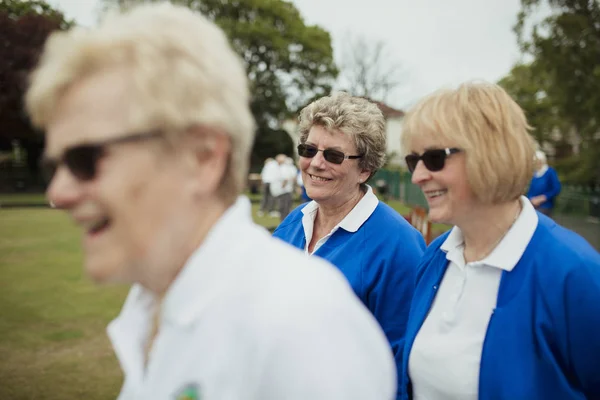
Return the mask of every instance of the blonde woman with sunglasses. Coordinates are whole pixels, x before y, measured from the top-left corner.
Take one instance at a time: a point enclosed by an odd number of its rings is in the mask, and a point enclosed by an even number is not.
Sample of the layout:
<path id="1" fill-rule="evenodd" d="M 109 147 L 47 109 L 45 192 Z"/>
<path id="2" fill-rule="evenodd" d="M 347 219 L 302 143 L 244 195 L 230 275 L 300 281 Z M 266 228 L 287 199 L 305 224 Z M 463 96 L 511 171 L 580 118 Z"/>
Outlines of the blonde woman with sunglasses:
<path id="1" fill-rule="evenodd" d="M 422 100 L 405 116 L 402 147 L 407 151 L 406 161 L 414 183 L 420 186 L 429 203 L 429 216 L 432 221 L 454 225 L 453 229 L 430 244 L 420 265 L 407 329 L 403 365 L 404 375 L 400 385 L 404 399 L 460 400 L 567 400 L 600 398 L 600 256 L 585 240 L 538 212 L 523 194 L 533 173 L 534 147 L 524 113 L 501 87 L 485 83 L 466 83 L 456 89 L 439 91 Z"/>
<path id="2" fill-rule="evenodd" d="M 384 163 L 386 145 L 385 120 L 379 108 L 368 100 L 343 93 L 337 93 L 313 102 L 301 111 L 299 121 L 300 143 L 298 147 L 299 163 L 306 191 L 312 201 L 297 208 L 277 228 L 274 235 L 311 255 L 323 258 L 331 262 L 343 272 L 356 294 L 377 320 L 386 334 L 399 370 L 401 365 L 405 325 L 411 300 L 416 268 L 425 247 L 422 235 L 405 221 L 403 217 L 384 203 L 380 202 L 367 182 Z"/>

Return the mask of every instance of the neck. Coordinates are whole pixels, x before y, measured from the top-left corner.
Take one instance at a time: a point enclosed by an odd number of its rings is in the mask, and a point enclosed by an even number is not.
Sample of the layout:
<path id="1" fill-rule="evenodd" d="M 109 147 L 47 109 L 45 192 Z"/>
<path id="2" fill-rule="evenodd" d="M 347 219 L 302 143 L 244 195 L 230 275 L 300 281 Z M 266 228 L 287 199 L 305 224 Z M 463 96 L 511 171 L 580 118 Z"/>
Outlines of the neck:
<path id="1" fill-rule="evenodd" d="M 156 241 L 157 245 L 151 250 L 151 255 L 146 259 L 150 261 L 142 266 L 141 277 L 138 282 L 161 298 L 164 295 L 192 255 L 203 243 L 209 232 L 229 207 L 219 199 L 212 199 L 201 204 L 195 204 L 194 209 L 199 211 L 194 215 L 181 215 L 170 220 L 161 237 Z"/>
<path id="2" fill-rule="evenodd" d="M 504 237 L 516 220 L 521 210 L 521 201 L 519 199 L 506 203 L 494 205 L 488 205 L 471 211 L 467 222 L 457 225 L 461 230 L 464 240 L 464 256 L 466 262 L 470 262 L 480 260 L 488 256 L 495 248 Z"/>
<path id="3" fill-rule="evenodd" d="M 319 225 L 322 229 L 330 230 L 345 218 L 361 199 L 366 194 L 359 188 L 351 197 L 346 199 L 342 202 L 332 205 L 325 202 L 323 203 L 319 203 L 319 207 L 315 221 L 315 225 Z"/>

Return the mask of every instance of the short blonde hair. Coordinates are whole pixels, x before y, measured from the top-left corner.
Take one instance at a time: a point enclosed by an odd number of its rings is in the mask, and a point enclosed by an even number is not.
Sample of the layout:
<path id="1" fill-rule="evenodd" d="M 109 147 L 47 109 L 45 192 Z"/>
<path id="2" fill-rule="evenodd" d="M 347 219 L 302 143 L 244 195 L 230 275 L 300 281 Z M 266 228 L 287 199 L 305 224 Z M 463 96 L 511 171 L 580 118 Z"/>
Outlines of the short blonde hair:
<path id="1" fill-rule="evenodd" d="M 311 128 L 316 125 L 324 127 L 330 131 L 337 130 L 352 137 L 358 154 L 365 154 L 359 161 L 359 168 L 371 171 L 371 176 L 384 165 L 385 159 L 386 143 L 385 118 L 377 105 L 364 98 L 352 96 L 344 92 L 339 92 L 329 96 L 323 97 L 311 103 L 300 112 L 299 125 L 300 142 L 305 143 Z"/>
<path id="2" fill-rule="evenodd" d="M 442 144 L 463 149 L 466 156 L 467 180 L 477 199 L 485 203 L 497 204 L 516 199 L 524 193 L 533 173 L 533 164 L 535 149 L 534 141 L 529 133 L 531 129 L 521 108 L 500 86 L 484 82 L 469 82 L 461 85 L 456 89 L 446 89 L 435 92 L 422 100 L 407 113 L 404 120 L 402 139 L 403 154 L 409 152 L 415 139 L 421 136 L 426 136 Z"/>
<path id="3" fill-rule="evenodd" d="M 219 192 L 221 198 L 232 204 L 245 185 L 250 152 L 254 138 L 255 123 L 249 108 L 250 97 L 245 70 L 239 57 L 235 54 L 222 30 L 203 16 L 183 7 L 162 3 L 134 7 L 125 13 L 108 17 L 99 27 L 92 29 L 75 28 L 67 32 L 53 33 L 46 43 L 39 65 L 32 75 L 30 86 L 26 95 L 26 106 L 33 122 L 39 128 L 46 128 L 55 110 L 57 102 L 74 83 L 102 69 L 122 66 L 130 69 L 136 105 L 130 119 L 133 129 L 161 129 L 167 132 L 181 132 L 193 126 L 206 126 L 222 130 L 230 136 L 231 152 Z"/>

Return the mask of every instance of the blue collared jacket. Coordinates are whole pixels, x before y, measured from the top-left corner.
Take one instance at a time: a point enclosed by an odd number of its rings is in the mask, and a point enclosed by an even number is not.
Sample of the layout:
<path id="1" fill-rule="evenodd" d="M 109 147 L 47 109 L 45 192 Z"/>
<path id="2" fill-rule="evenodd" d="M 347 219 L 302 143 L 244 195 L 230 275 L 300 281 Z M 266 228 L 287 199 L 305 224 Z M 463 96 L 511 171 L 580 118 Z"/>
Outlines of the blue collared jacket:
<path id="1" fill-rule="evenodd" d="M 558 225 L 538 212 L 539 219 L 538 226 L 529 244 L 520 260 L 511 272 L 504 271 L 500 283 L 496 306 L 489 323 L 482 350 L 479 384 L 479 400 L 567 400 L 600 399 L 600 254 L 578 235 Z M 419 267 L 414 296 L 408 320 L 402 369 L 404 373 L 400 386 L 403 400 L 412 398 L 408 363 L 413 342 L 428 313 L 448 264 L 445 252 L 439 248 L 449 234 L 444 234 L 429 246 Z"/>

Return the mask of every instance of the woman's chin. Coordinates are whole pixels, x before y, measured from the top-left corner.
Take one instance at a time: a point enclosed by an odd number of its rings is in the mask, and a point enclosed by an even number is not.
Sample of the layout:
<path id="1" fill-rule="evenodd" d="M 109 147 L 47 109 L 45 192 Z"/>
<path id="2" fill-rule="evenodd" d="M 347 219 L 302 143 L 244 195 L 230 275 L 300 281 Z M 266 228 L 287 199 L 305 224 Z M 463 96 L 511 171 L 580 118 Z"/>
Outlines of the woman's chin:
<path id="1" fill-rule="evenodd" d="M 446 215 L 434 209 L 432 210 L 430 209 L 428 216 L 429 221 L 433 223 L 446 224 L 450 224 L 450 218 Z"/>

